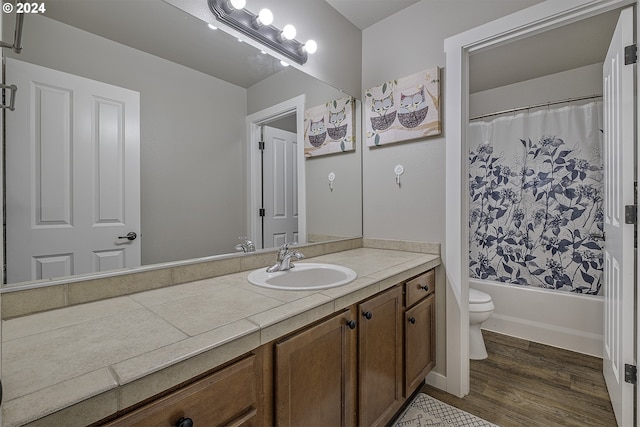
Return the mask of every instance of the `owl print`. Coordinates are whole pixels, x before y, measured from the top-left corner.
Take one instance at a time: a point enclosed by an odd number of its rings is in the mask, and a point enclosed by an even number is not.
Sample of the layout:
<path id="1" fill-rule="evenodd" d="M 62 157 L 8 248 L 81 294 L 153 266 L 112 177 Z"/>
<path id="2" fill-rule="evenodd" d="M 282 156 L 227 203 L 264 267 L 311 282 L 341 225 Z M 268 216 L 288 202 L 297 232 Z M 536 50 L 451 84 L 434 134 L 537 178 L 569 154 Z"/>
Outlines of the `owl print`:
<path id="1" fill-rule="evenodd" d="M 424 121 L 427 115 L 428 108 L 425 90 L 424 86 L 420 86 L 417 91 L 409 94 L 401 93 L 400 96 L 400 105 L 398 109 L 398 120 L 405 128 L 414 128 Z"/>
<path id="2" fill-rule="evenodd" d="M 310 119 L 309 138 L 311 145 L 315 147 L 319 147 L 325 142 L 327 135 L 325 122 L 323 117 L 319 120 L 315 121 L 312 119 Z"/>
<path id="3" fill-rule="evenodd" d="M 389 128 L 396 118 L 396 109 L 390 112 L 388 111 L 394 107 L 393 92 L 390 92 L 386 97 L 378 99 L 374 98 L 372 99 L 371 110 L 379 115 L 377 117 L 372 115 L 370 118 L 372 127 L 375 130 L 379 131 Z"/>
<path id="4" fill-rule="evenodd" d="M 332 140 L 339 140 L 345 137 L 347 132 L 347 124 L 342 124 L 346 117 L 346 105 L 343 109 L 337 112 L 329 112 L 329 123 L 332 125 L 326 129 L 329 136 Z"/>

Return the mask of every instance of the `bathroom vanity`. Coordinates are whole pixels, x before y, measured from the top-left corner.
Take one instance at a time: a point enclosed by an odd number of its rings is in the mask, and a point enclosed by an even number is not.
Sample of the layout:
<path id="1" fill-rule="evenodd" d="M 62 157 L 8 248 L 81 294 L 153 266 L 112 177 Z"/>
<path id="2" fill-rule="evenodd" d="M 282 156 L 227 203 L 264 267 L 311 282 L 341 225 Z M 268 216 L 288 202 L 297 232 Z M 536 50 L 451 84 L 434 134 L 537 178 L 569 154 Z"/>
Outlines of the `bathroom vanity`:
<path id="1" fill-rule="evenodd" d="M 3 425 L 127 426 L 276 425 L 385 425 L 422 382 L 435 363 L 435 269 L 441 262 L 437 254 L 370 248 L 365 247 L 322 255 L 310 260 L 345 265 L 358 272 L 356 281 L 337 288 L 315 291 L 284 291 L 261 288 L 248 284 L 246 271 L 16 318 L 5 321 L 5 356 L 3 381 L 7 395 L 3 413 Z M 67 343 L 65 332 L 71 334 L 90 323 L 94 336 Z M 51 356 L 60 364 L 58 372 L 47 372 Z M 50 341 L 38 342 L 38 336 L 55 335 Z M 30 389 L 34 381 L 40 382 L 37 388 Z M 93 353 L 85 345 L 96 345 Z M 30 354 L 37 349 L 43 356 Z M 51 333 L 39 333 L 46 327 Z"/>

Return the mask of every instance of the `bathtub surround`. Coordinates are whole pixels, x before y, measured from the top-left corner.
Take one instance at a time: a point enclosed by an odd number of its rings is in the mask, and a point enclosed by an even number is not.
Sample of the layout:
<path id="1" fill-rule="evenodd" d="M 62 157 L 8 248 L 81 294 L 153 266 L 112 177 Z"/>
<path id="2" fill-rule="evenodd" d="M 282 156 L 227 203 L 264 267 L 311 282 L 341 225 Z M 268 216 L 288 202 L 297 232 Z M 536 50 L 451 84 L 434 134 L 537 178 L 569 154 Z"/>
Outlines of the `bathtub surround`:
<path id="1" fill-rule="evenodd" d="M 490 318 L 482 324 L 483 331 L 490 331 L 511 336 L 592 356 L 602 357 L 604 298 L 597 296 L 556 291 L 527 286 L 518 286 L 485 280 L 471 279 L 468 286 L 491 295 L 495 308 Z"/>
<path id="2" fill-rule="evenodd" d="M 526 112 L 501 117 L 488 121 L 476 121 L 469 125 L 470 260 L 469 265 L 471 278 L 495 281 L 579 293 L 599 295 L 602 284 L 603 258 L 601 240 L 595 237 L 603 233 L 603 183 L 601 103 L 590 103 L 582 106 L 564 106 L 530 113 Z"/>

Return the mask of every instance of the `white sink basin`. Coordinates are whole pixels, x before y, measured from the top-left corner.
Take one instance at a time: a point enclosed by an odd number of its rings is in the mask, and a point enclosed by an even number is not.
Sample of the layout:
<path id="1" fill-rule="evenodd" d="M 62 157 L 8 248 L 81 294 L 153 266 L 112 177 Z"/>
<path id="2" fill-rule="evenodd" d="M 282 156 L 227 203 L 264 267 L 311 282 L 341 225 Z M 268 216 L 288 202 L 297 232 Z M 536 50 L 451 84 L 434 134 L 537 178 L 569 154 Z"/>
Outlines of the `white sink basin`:
<path id="1" fill-rule="evenodd" d="M 265 268 L 253 271 L 248 276 L 249 282 L 255 285 L 268 288 L 284 290 L 315 290 L 331 288 L 347 284 L 356 279 L 357 275 L 355 271 L 347 267 L 332 264 L 316 263 L 296 263 L 294 268 L 289 270 L 280 272 L 268 273 Z"/>

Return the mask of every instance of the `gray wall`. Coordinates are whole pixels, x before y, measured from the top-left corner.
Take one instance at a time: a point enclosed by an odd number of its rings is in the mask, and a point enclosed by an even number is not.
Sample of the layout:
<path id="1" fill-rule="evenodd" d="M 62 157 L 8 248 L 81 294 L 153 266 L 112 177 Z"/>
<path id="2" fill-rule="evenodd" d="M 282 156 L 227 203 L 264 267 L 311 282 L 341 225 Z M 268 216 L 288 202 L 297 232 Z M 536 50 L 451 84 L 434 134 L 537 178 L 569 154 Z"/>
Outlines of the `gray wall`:
<path id="1" fill-rule="evenodd" d="M 447 161 L 457 161 L 445 159 L 445 144 L 459 142 L 446 140 L 446 135 L 374 148 L 363 147 L 363 190 L 364 236 L 368 238 L 401 239 L 442 243 L 444 253 L 445 233 L 445 169 Z M 444 39 L 529 6 L 539 2 L 534 0 L 434 1 L 423 0 L 363 30 L 362 76 L 363 90 L 389 80 L 403 77 L 434 66 L 445 67 Z M 440 296 L 437 300 L 437 365 L 435 371 L 441 374 L 446 373 L 445 358 L 445 279 L 442 267 L 437 273 L 437 291 Z M 402 187 L 396 185 L 393 171 L 395 164 L 403 164 L 406 172 L 401 176 Z M 446 94 L 441 91 L 442 111 L 447 100 Z M 446 70 L 442 70 L 440 80 L 443 89 Z"/>
<path id="2" fill-rule="evenodd" d="M 246 6 L 253 11 L 257 11 L 264 7 L 270 8 L 275 14 L 274 24 L 281 28 L 287 23 L 293 23 L 297 29 L 296 39 L 304 42 L 311 37 L 318 43 L 318 51 L 314 54 L 309 56 L 308 62 L 301 67 L 306 73 L 346 92 L 357 96 L 360 89 L 362 64 L 361 58 L 362 46 L 362 36 L 361 31 L 324 1 L 314 0 L 253 0 Z"/>
<path id="3" fill-rule="evenodd" d="M 602 63 L 598 63 L 571 70 L 496 88 L 471 94 L 469 98 L 469 118 L 505 110 L 550 102 L 559 101 L 593 95 L 602 95 Z"/>
<path id="4" fill-rule="evenodd" d="M 245 130 L 246 90 L 193 70 L 40 16 L 30 15 L 25 17 L 22 54 L 16 55 L 6 49 L 5 54 L 24 61 L 120 86 L 140 92 L 141 112 L 141 172 L 142 258 L 143 264 L 205 256 L 218 253 L 233 252 L 238 236 L 244 234 L 245 226 L 245 160 L 243 138 Z M 4 40 L 12 39 L 13 34 L 4 34 Z"/>
<path id="5" fill-rule="evenodd" d="M 357 144 L 354 151 L 305 159 L 307 210 L 307 235 L 352 237 L 362 235 L 361 146 Z M 273 76 L 247 89 L 247 104 L 249 114 L 256 112 L 304 93 L 305 97 L 305 108 L 313 107 L 348 95 L 332 87 L 293 68 L 290 67 Z M 327 177 L 330 172 L 334 172 L 336 176 L 333 192 L 330 190 Z M 356 114 L 357 123 L 360 123 L 360 115 Z M 361 127 L 356 124 L 356 130 Z"/>

